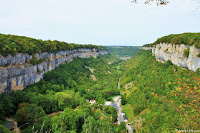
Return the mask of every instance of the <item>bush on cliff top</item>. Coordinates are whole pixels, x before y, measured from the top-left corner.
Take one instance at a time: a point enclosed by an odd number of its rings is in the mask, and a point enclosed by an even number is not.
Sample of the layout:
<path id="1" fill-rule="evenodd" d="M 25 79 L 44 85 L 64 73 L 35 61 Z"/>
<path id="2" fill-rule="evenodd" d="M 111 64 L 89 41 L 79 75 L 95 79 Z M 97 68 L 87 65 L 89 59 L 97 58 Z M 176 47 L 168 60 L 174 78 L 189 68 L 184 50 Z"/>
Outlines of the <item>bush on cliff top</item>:
<path id="1" fill-rule="evenodd" d="M 143 47 L 153 47 L 155 45 L 153 44 L 147 44 L 143 45 Z"/>
<path id="2" fill-rule="evenodd" d="M 180 44 L 191 45 L 189 46 L 195 45 L 195 47 L 200 48 L 200 33 L 185 33 L 181 34 L 173 34 L 159 38 L 153 43 L 151 44 L 142 45 L 145 47 L 151 47 L 156 44 L 165 43 Z"/>
<path id="3" fill-rule="evenodd" d="M 89 44 L 90 45 L 80 45 L 72 43 L 60 42 L 56 40 L 52 41 L 49 40 L 45 41 L 44 41 L 40 39 L 36 39 L 22 36 L 10 35 L 0 34 L 0 54 L 4 55 L 2 56 L 6 56 L 9 54 L 15 55 L 18 53 L 27 53 L 31 55 L 35 53 L 48 52 L 55 52 L 63 50 L 70 50 L 80 48 L 91 48 L 89 49 L 95 48 L 99 50 L 107 50 L 107 47 L 103 46 L 97 46 Z"/>

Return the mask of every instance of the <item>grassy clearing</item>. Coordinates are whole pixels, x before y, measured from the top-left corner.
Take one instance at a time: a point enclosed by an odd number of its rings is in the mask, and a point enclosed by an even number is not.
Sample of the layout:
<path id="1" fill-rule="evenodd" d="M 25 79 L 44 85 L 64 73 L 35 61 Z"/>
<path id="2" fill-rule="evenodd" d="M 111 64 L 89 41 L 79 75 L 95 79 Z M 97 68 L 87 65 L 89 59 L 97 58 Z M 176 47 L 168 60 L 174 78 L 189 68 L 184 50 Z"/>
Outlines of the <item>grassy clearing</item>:
<path id="1" fill-rule="evenodd" d="M 122 74 L 122 70 L 121 72 L 120 67 L 119 65 L 114 67 L 117 69 L 118 74 Z"/>
<path id="2" fill-rule="evenodd" d="M 57 91 L 56 96 L 58 95 L 62 95 L 64 97 L 72 97 L 72 94 L 74 94 L 74 91 L 72 90 L 66 90 L 62 92 L 58 92 Z"/>
<path id="3" fill-rule="evenodd" d="M 128 98 L 132 92 L 136 89 L 137 89 L 137 87 L 133 87 L 131 88 L 130 88 L 126 90 L 122 91 L 123 96 L 125 93 Z"/>
<path id="4" fill-rule="evenodd" d="M 133 124 L 135 118 L 133 110 L 131 104 L 127 104 L 123 106 L 123 110 L 127 116 L 128 118 L 129 123 Z"/>

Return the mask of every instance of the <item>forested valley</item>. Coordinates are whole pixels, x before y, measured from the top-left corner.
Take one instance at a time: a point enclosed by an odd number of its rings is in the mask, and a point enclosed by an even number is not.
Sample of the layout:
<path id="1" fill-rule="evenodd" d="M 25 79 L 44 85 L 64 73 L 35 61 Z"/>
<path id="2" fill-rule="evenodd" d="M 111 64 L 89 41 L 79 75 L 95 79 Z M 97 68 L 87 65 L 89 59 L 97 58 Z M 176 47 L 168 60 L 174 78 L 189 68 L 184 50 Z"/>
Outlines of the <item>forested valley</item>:
<path id="1" fill-rule="evenodd" d="M 0 0 L 0 133 L 200 133 L 200 0 Z"/>
<path id="2" fill-rule="evenodd" d="M 197 130 L 200 126 L 199 119 L 200 104 L 199 100 L 200 92 L 199 86 L 200 82 L 199 72 L 195 72 L 173 65 L 171 61 L 164 63 L 157 62 L 150 50 L 137 50 L 136 53 L 129 61 L 124 61 L 116 57 L 116 50 L 110 51 L 110 54 L 101 56 L 97 58 L 77 58 L 69 63 L 61 65 L 52 71 L 45 73 L 44 78 L 37 83 L 28 86 L 22 91 L 18 91 L 7 94 L 3 93 L 0 97 L 0 124 L 1 132 L 9 132 L 2 124 L 6 122 L 5 117 L 13 117 L 17 121 L 22 133 L 43 132 L 51 132 L 56 133 L 61 132 L 74 133 L 72 132 L 85 133 L 126 133 L 126 123 L 123 122 L 119 125 L 116 124 L 117 120 L 117 111 L 114 107 L 108 106 L 104 106 L 105 101 L 112 101 L 112 97 L 121 95 L 123 111 L 128 116 L 128 122 L 135 128 L 136 132 L 140 132 L 144 133 L 149 132 L 175 132 L 176 129 L 190 129 Z M 89 101 L 95 99 L 96 103 L 90 105 Z M 118 89 L 118 83 L 120 77 L 120 89 Z M 126 48 L 125 53 L 121 53 L 122 55 L 128 52 Z"/>
<path id="3" fill-rule="evenodd" d="M 25 133 L 34 132 L 71 132 L 119 132 L 125 130 L 125 125 L 119 126 L 113 125 L 117 120 L 117 113 L 115 108 L 111 107 L 103 107 L 105 100 L 112 100 L 113 95 L 114 96 L 120 95 L 120 90 L 116 88 L 120 74 L 120 73 L 116 66 L 121 60 L 109 54 L 109 55 L 100 56 L 97 58 L 89 58 L 85 59 L 79 58 L 75 59 L 70 63 L 61 65 L 54 70 L 46 73 L 43 79 L 39 82 L 28 86 L 22 91 L 18 91 L 8 94 L 2 94 L 0 104 L 0 114 L 1 123 L 5 123 L 4 116 L 9 117 L 13 116 L 17 121 L 21 131 Z M 95 99 L 96 103 L 92 105 L 86 99 L 90 100 Z M 52 112 L 58 115 L 51 115 Z M 108 63 L 112 61 L 112 65 Z"/>

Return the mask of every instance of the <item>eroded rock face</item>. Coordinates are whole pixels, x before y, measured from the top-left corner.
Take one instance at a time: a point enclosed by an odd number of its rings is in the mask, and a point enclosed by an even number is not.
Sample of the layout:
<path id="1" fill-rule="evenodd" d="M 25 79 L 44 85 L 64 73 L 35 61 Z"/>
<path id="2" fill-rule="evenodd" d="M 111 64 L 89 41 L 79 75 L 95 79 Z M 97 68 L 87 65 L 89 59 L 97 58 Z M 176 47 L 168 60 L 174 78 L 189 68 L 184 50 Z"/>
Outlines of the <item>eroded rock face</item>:
<path id="1" fill-rule="evenodd" d="M 157 44 L 155 48 L 152 49 L 152 54 L 155 55 L 156 59 L 166 62 L 166 61 L 171 60 L 173 64 L 184 68 L 188 68 L 189 70 L 196 71 L 199 67 L 200 69 L 200 57 L 198 57 L 200 54 L 200 49 L 199 49 L 194 46 L 182 45 L 184 44 L 179 45 L 163 43 L 161 44 Z M 187 57 L 184 53 L 185 50 L 188 49 L 189 47 L 189 56 Z"/>
<path id="2" fill-rule="evenodd" d="M 142 47 L 143 50 L 152 50 L 154 48 L 152 47 Z"/>
<path id="3" fill-rule="evenodd" d="M 37 53 L 36 55 L 38 59 L 44 58 L 43 59 L 45 60 L 41 63 L 36 65 L 31 65 L 30 63 L 30 59 L 34 58 L 33 57 L 32 55 L 24 54 L 20 53 L 14 56 L 8 55 L 10 56 L 4 57 L 0 55 L 0 93 L 3 92 L 9 92 L 19 90 L 23 90 L 27 85 L 32 84 L 39 81 L 43 77 L 44 73 L 55 69 L 55 67 L 65 63 L 71 62 L 74 58 L 79 57 L 83 58 L 94 57 L 96 58 L 99 54 L 100 55 L 108 54 L 108 51 L 106 51 L 102 50 L 98 51 L 95 49 L 76 49 L 72 50 L 62 51 L 55 53 Z"/>

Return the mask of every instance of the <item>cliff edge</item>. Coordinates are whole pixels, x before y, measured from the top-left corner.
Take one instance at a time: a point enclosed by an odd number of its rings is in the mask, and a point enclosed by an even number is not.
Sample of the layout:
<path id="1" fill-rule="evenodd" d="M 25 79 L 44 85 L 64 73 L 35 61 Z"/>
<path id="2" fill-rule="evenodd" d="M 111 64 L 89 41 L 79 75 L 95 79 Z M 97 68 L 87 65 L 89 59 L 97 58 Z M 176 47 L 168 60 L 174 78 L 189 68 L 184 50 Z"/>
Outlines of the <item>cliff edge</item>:
<path id="1" fill-rule="evenodd" d="M 171 60 L 173 64 L 174 64 L 181 67 L 186 68 L 193 71 L 197 71 L 198 68 L 200 68 L 200 49 L 195 47 L 193 44 L 193 46 L 185 45 L 183 44 L 179 45 L 168 43 L 159 43 L 161 44 L 156 44 L 155 47 L 152 48 L 152 53 L 158 61 L 162 61 L 165 62 L 169 60 Z"/>
<path id="2" fill-rule="evenodd" d="M 55 69 L 55 67 L 60 65 L 61 64 L 67 63 L 71 62 L 74 58 L 80 57 L 82 58 L 95 57 L 95 58 L 99 55 L 109 54 L 108 53 L 108 51 L 104 50 L 98 50 L 94 48 L 92 49 L 84 48 L 80 48 L 78 49 L 68 50 L 64 51 L 48 53 L 47 52 L 43 53 L 37 53 L 33 55 L 26 54 L 20 53 L 14 56 L 9 55 L 6 57 L 0 55 L 0 93 L 5 92 L 9 92 L 19 90 L 23 90 L 26 86 L 34 83 L 39 81 L 43 77 L 44 73 Z M 33 65 L 30 63 L 34 56 L 41 62 L 37 63 L 39 64 Z"/>

